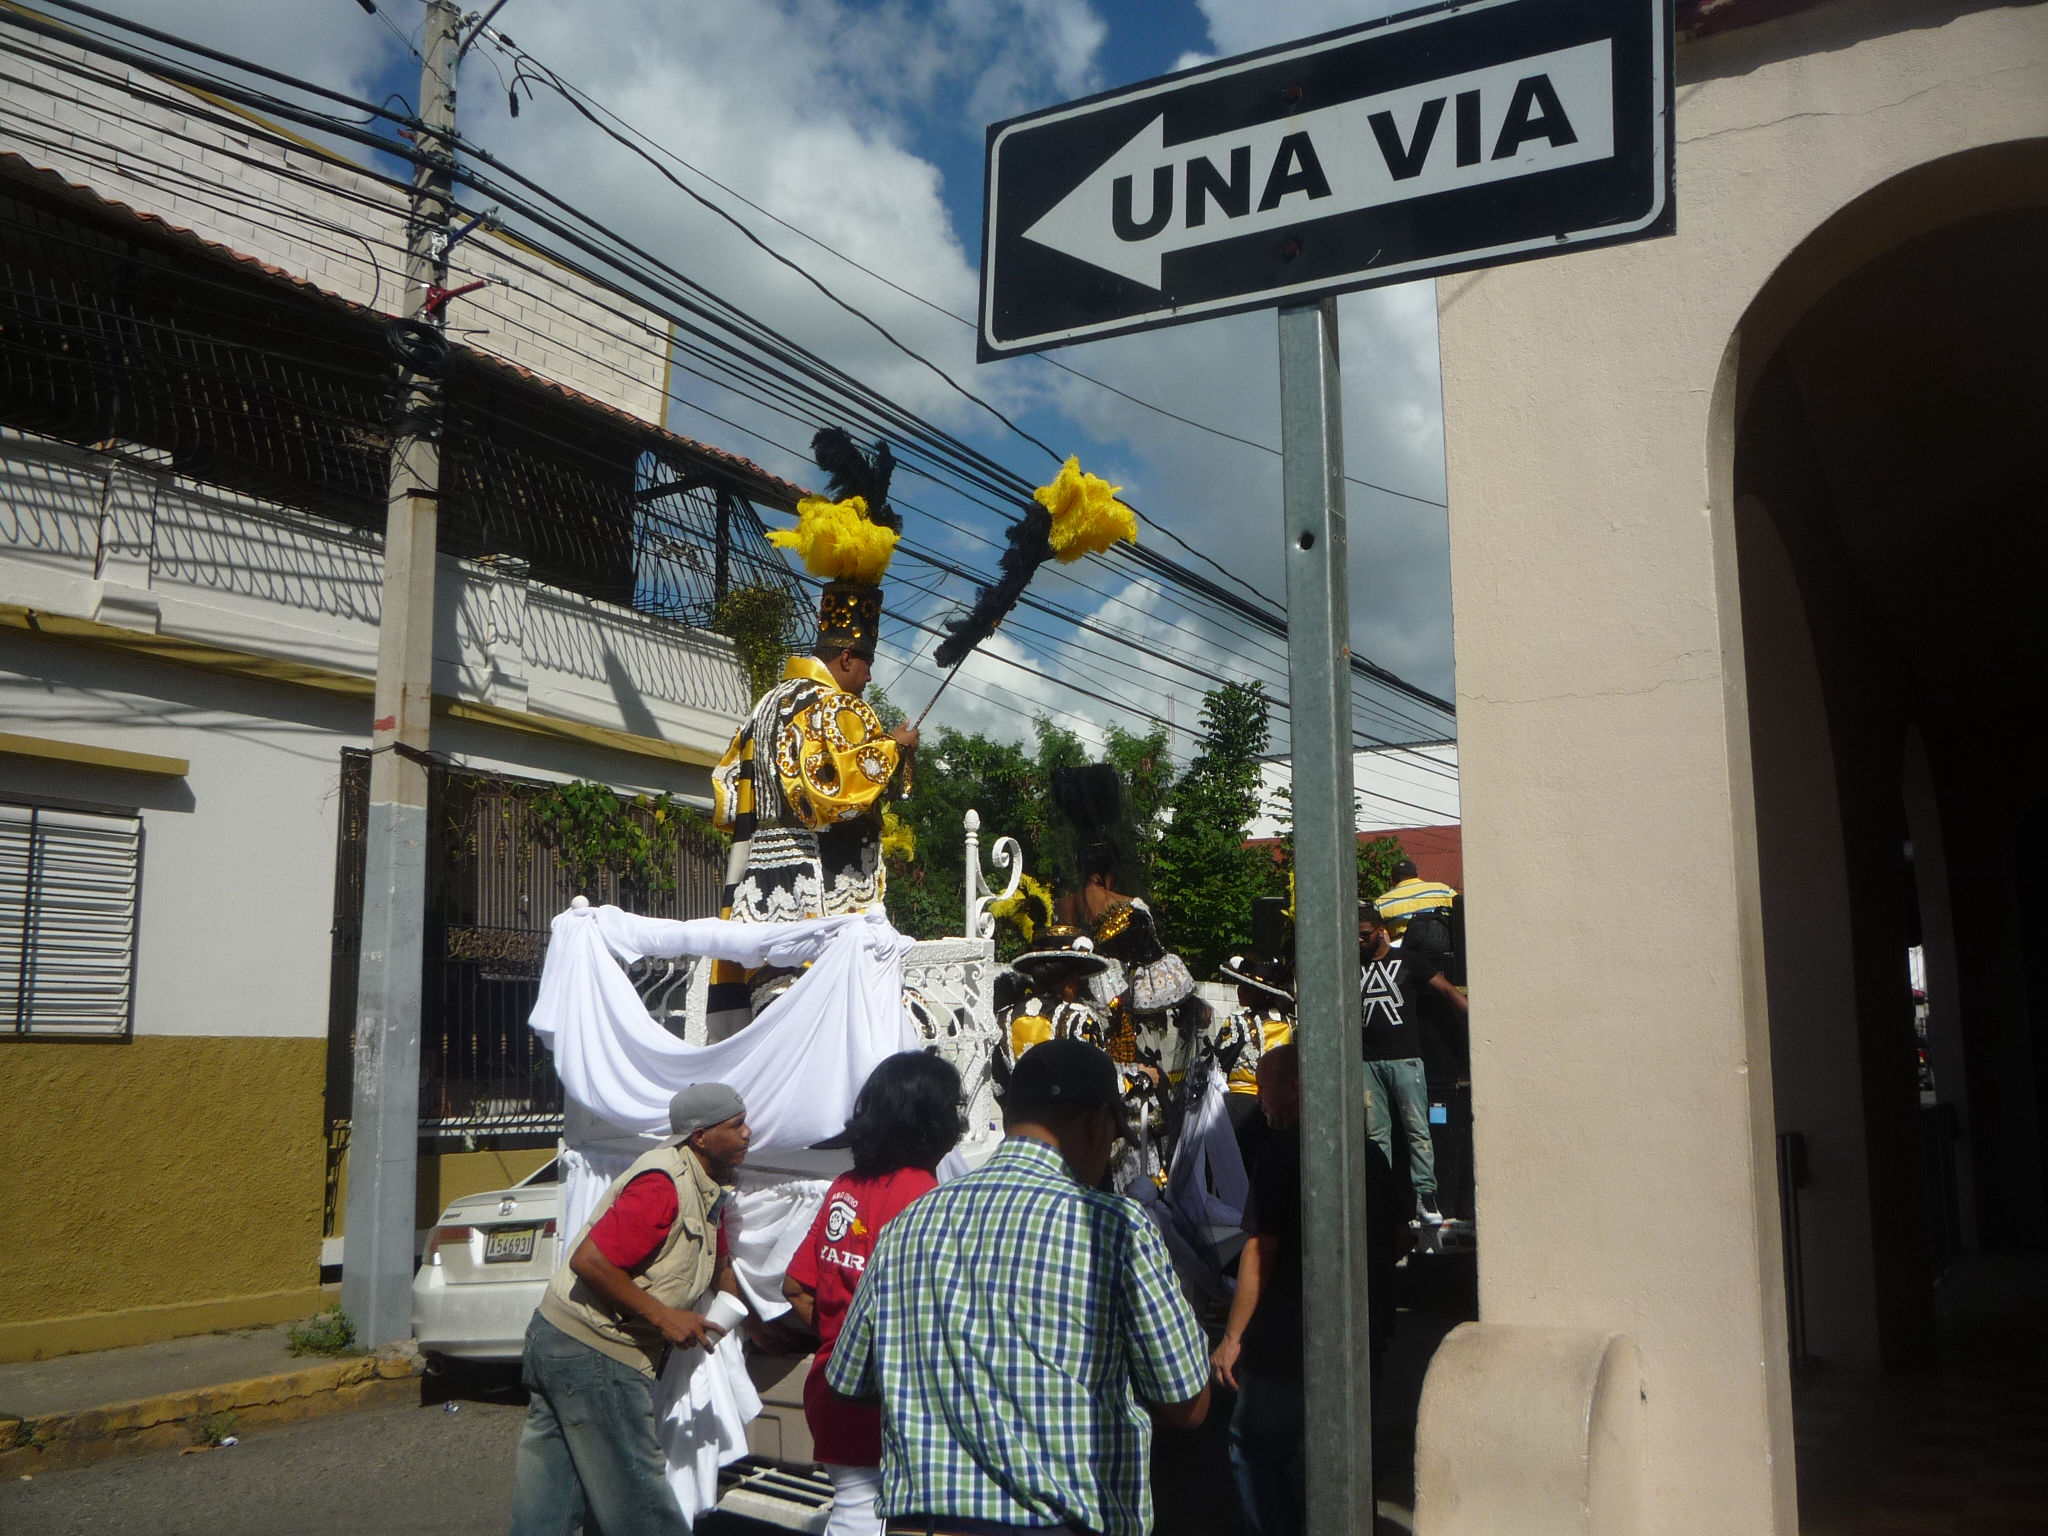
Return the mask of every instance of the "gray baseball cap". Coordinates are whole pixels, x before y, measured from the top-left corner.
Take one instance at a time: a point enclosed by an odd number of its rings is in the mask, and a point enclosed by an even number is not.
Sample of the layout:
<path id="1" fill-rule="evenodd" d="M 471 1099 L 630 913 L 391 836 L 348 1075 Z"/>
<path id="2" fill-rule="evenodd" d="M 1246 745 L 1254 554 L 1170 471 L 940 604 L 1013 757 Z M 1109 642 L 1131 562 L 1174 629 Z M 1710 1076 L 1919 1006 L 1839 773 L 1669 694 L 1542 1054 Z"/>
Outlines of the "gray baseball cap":
<path id="1" fill-rule="evenodd" d="M 739 1093 L 728 1085 L 716 1082 L 690 1084 L 672 1097 L 670 1105 L 671 1144 L 680 1144 L 697 1131 L 745 1114 L 745 1105 Z"/>

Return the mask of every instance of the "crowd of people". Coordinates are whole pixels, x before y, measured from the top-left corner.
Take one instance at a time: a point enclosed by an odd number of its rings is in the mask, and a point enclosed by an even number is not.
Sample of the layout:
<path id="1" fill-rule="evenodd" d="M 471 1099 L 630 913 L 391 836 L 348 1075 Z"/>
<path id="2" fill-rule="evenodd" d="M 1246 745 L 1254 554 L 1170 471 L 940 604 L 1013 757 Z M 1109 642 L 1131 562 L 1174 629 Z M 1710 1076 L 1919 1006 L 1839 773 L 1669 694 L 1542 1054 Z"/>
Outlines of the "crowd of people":
<path id="1" fill-rule="evenodd" d="M 1219 977 L 1236 988 L 1238 1008 L 1220 1017 L 1162 964 L 1149 908 L 1098 881 L 1102 895 L 1074 905 L 1092 932 L 1058 924 L 1015 961 L 999 1049 L 1005 1139 L 980 1168 L 941 1183 L 938 1171 L 963 1135 L 960 1075 L 941 1057 L 914 1051 L 887 1058 L 868 1080 L 836 1145 L 851 1155 L 791 1259 L 783 1289 L 796 1325 L 817 1338 L 802 1400 L 817 1455 L 832 1481 L 834 1536 L 1032 1532 L 1141 1536 L 1152 1527 L 1152 1434 L 1200 1425 L 1217 1390 L 1230 1394 L 1229 1452 L 1246 1529 L 1260 1536 L 1300 1531 L 1304 1506 L 1300 1072 L 1289 967 L 1283 955 L 1234 956 Z M 518 1452 L 513 1536 L 596 1528 L 615 1532 L 687 1530 L 663 1479 L 649 1390 L 668 1350 L 705 1346 L 746 1315 L 720 1241 L 724 1201 L 750 1141 L 745 1108 L 731 1088 L 707 1082 L 675 1095 L 670 1138 L 613 1182 L 529 1327 L 524 1373 L 531 1406 Z M 1407 1228 L 1440 1222 L 1429 1119 L 1431 1000 L 1459 1019 L 1468 1005 L 1412 916 L 1400 947 L 1383 912 L 1360 906 L 1360 1049 L 1365 1062 L 1370 1286 L 1383 1296 Z M 1228 1315 L 1204 1325 L 1153 1218 L 1127 1193 L 1173 1164 L 1174 1136 L 1205 1073 L 1218 1078 L 1249 1177 Z M 1374 1309 L 1375 1370 L 1393 1309 Z M 1163 976 L 1144 1009 L 1133 1005 L 1137 978 Z"/>
<path id="2" fill-rule="evenodd" d="M 1254 915 L 1252 944 L 1218 973 L 1238 1005 L 1218 1015 L 1136 891 L 1116 770 L 1100 763 L 1055 772 L 1052 796 L 1069 832 L 1057 912 L 1004 974 L 995 1062 L 1005 1136 L 979 1168 L 940 1178 L 965 1129 L 959 1071 L 939 1056 L 910 1051 L 884 1059 L 861 1088 L 837 1146 L 851 1155 L 789 1259 L 781 1291 L 796 1328 L 816 1342 L 802 1399 L 816 1454 L 832 1481 L 832 1536 L 1145 1535 L 1151 1528 L 1153 1431 L 1198 1428 L 1219 1390 L 1230 1394 L 1229 1454 L 1246 1530 L 1286 1536 L 1303 1528 L 1304 1358 L 1299 1058 L 1290 944 L 1276 902 Z M 729 1085 L 699 1082 L 673 1096 L 669 1137 L 612 1181 L 529 1325 L 522 1371 L 531 1402 L 516 1457 L 513 1536 L 685 1532 L 690 1526 L 665 1480 L 652 1391 L 671 1351 L 707 1348 L 737 1325 L 762 1326 L 728 1262 L 724 1223 L 750 1139 L 746 1105 Z M 887 451 L 864 454 L 847 442 L 831 450 L 836 503 L 804 503 L 805 528 L 851 563 L 826 570 L 817 645 L 761 697 L 714 773 L 717 821 L 734 839 L 721 916 L 741 923 L 873 911 L 885 897 L 879 810 L 914 760 L 916 731 L 887 728 L 863 700 L 882 610 L 873 530 L 889 532 Z M 1407 1230 L 1428 1246 L 1445 1219 L 1433 1109 L 1463 1086 L 1464 994 L 1452 981 L 1454 892 L 1402 865 L 1393 888 L 1358 912 L 1370 1285 L 1381 1296 Z M 1216 1267 L 1227 1306 L 1201 1316 L 1158 1213 L 1185 1137 L 1223 1137 L 1241 1168 L 1241 1245 Z M 709 978 L 713 1029 L 741 1027 L 793 983 L 798 972 L 720 963 Z M 1393 1309 L 1375 1307 L 1372 1368 L 1377 1368 Z"/>

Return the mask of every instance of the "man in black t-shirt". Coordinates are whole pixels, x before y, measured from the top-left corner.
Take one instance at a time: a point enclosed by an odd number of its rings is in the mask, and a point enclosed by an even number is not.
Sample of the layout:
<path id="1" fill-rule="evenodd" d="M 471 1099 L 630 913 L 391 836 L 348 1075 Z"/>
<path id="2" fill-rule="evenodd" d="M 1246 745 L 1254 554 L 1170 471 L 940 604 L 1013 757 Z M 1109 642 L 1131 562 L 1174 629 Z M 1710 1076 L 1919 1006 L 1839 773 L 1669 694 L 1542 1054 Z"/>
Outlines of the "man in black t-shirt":
<path id="1" fill-rule="evenodd" d="M 1304 1363 L 1298 1048 L 1288 1043 L 1269 1050 L 1258 1067 L 1259 1108 L 1273 1129 L 1261 1145 L 1242 1222 L 1246 1237 L 1226 1332 L 1211 1357 L 1215 1380 L 1239 1394 L 1230 1425 L 1230 1454 L 1248 1531 L 1254 1536 L 1297 1536 L 1305 1522 L 1303 1367 Z M 1367 1176 L 1367 1254 L 1372 1368 L 1376 1376 L 1394 1318 L 1391 1284 L 1404 1215 L 1391 1170 L 1374 1145 L 1365 1147 Z"/>
<path id="2" fill-rule="evenodd" d="M 1394 1120 L 1399 1117 L 1408 1156 L 1408 1173 L 1418 1220 L 1439 1226 L 1443 1219 L 1435 1203 L 1436 1184 L 1422 1024 L 1423 988 L 1453 996 L 1461 1006 L 1464 998 L 1427 956 L 1404 956 L 1393 949 L 1385 921 L 1371 904 L 1361 902 L 1358 920 L 1361 966 L 1361 1042 L 1366 1071 L 1366 1110 L 1368 1135 L 1392 1164 Z"/>

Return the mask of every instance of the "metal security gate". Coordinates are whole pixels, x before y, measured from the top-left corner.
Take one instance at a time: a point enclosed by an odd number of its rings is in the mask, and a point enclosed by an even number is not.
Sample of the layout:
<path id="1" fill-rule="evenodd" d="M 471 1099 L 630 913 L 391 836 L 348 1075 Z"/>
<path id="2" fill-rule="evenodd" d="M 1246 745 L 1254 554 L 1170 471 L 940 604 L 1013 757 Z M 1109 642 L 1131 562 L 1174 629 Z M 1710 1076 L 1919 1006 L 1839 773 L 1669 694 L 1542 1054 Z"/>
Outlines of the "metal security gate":
<path id="1" fill-rule="evenodd" d="M 725 852 L 714 833 L 692 826 L 680 830 L 660 882 L 632 882 L 606 870 L 580 885 L 533 808 L 548 783 L 438 766 L 430 769 L 428 892 L 423 964 L 420 1124 L 423 1151 L 475 1145 L 486 1138 L 497 1147 L 546 1144 L 561 1130 L 563 1096 L 549 1054 L 528 1027 L 552 921 L 577 893 L 651 916 L 687 918 L 717 915 Z M 332 1161 L 337 1160 L 349 1115 L 370 754 L 353 749 L 343 753 L 331 980 L 327 1096 Z"/>

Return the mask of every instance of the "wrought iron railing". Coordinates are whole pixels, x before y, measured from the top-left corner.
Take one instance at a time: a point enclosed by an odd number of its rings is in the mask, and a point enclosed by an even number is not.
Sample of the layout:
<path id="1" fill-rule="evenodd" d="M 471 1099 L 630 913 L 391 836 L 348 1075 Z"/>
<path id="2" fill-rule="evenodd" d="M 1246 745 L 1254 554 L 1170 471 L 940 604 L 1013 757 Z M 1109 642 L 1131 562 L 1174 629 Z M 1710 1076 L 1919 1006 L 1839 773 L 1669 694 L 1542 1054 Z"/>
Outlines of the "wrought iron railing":
<path id="1" fill-rule="evenodd" d="M 685 918 L 716 915 L 723 876 L 723 843 L 703 828 L 687 824 L 665 847 L 665 865 L 656 878 L 635 880 L 607 871 L 584 883 L 572 874 L 535 813 L 535 801 L 549 786 L 535 781 L 437 766 L 429 774 L 428 918 L 423 963 L 420 1132 L 427 1140 L 552 1137 L 561 1126 L 562 1096 L 551 1058 L 526 1024 L 537 994 L 552 919 L 578 894 L 654 916 Z M 350 750 L 343 757 L 330 1016 L 328 1108 L 330 1126 L 347 1121 L 352 1087 L 354 1023 L 370 755 Z"/>
<path id="2" fill-rule="evenodd" d="M 319 294 L 114 211 L 87 207 L 0 167 L 0 424 L 89 448 L 117 444 L 181 476 L 377 533 L 385 521 L 397 365 L 383 317 Z M 722 595 L 735 587 L 768 585 L 800 596 L 797 578 L 770 545 L 745 489 L 770 481 L 642 423 L 569 395 L 457 345 L 445 361 L 439 546 L 451 555 L 517 557 L 537 582 L 706 628 Z"/>

